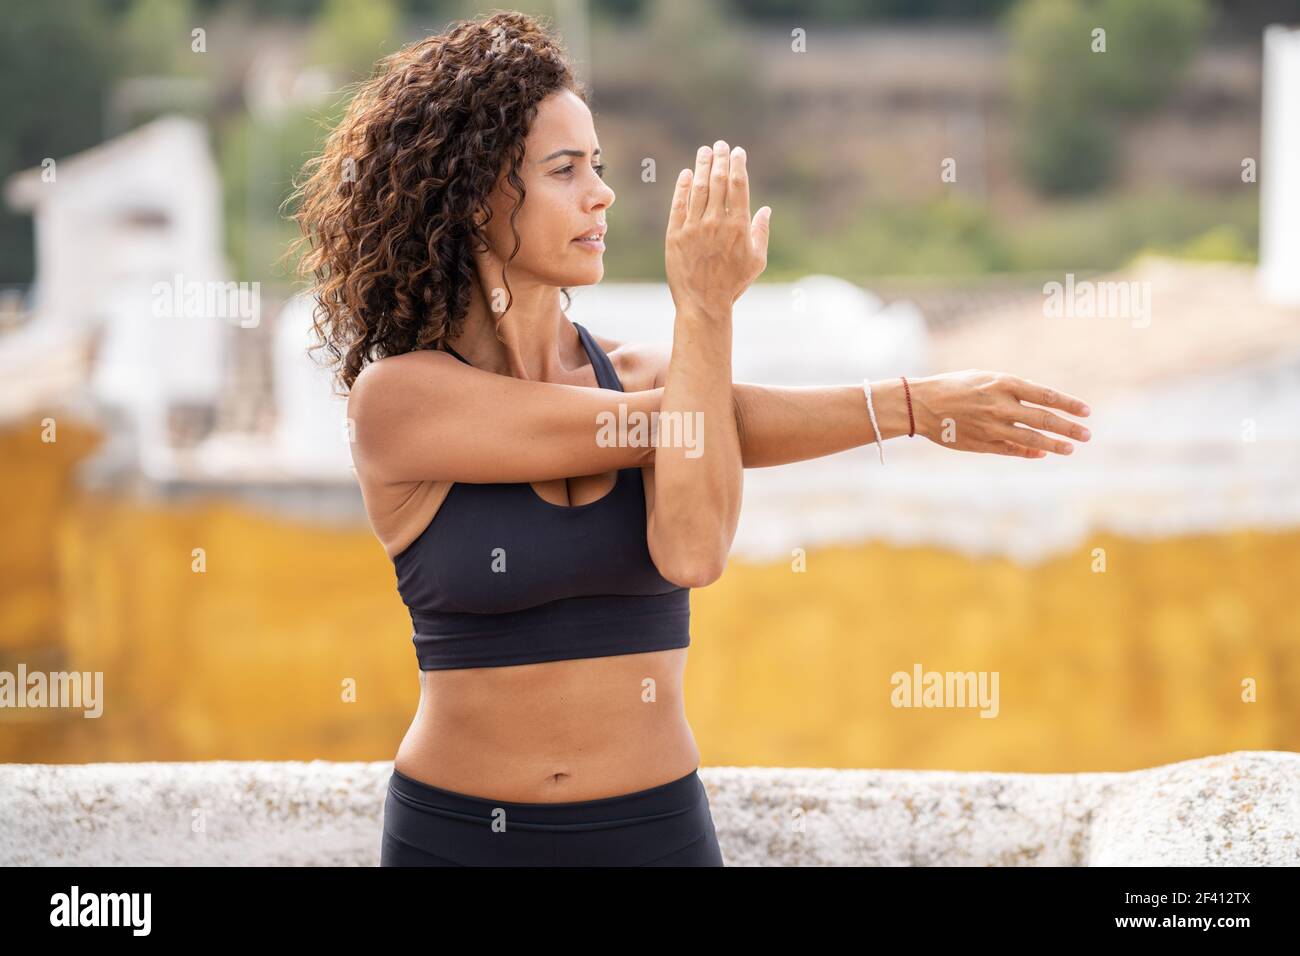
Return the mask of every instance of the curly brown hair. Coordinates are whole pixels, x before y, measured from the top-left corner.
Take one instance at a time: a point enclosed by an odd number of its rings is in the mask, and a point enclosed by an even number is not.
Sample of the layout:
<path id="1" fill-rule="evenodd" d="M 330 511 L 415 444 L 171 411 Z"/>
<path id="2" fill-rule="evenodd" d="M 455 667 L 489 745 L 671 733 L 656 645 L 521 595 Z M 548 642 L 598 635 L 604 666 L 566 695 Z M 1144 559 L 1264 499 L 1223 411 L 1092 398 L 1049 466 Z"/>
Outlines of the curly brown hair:
<path id="1" fill-rule="evenodd" d="M 380 60 L 372 76 L 359 84 L 342 121 L 332 130 L 320 155 L 308 160 L 287 202 L 300 201 L 293 215 L 303 234 L 290 245 L 289 255 L 306 248 L 296 264 L 297 274 L 308 279 L 315 302 L 311 322 L 321 342 L 308 350 L 329 349 L 337 381 L 348 391 L 367 362 L 418 349 L 429 349 L 460 333 L 478 277 L 472 250 L 486 251 L 483 228 L 492 216 L 487 201 L 502 171 L 518 195 L 510 219 L 515 241 L 511 261 L 521 248 L 514 224 L 526 192 L 518 174 L 525 152 L 524 141 L 543 98 L 566 88 L 589 103 L 589 93 L 575 76 L 559 43 L 546 32 L 550 20 L 515 12 L 496 12 L 453 22 L 445 32 L 420 40 Z"/>

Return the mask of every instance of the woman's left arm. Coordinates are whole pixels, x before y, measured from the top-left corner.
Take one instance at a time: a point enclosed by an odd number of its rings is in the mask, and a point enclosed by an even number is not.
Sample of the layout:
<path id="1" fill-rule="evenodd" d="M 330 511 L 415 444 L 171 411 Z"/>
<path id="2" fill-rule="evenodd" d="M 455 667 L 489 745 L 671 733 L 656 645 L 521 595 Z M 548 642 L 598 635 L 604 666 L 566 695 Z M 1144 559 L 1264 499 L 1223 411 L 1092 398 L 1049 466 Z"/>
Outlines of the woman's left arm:
<path id="1" fill-rule="evenodd" d="M 1091 412 L 1081 399 L 1012 375 L 973 369 L 908 379 L 906 390 L 900 376 L 871 382 L 870 389 L 881 441 L 907 435 L 913 426 L 915 434 L 955 450 L 984 452 L 1031 458 L 1044 457 L 1046 453 L 1071 454 L 1072 445 L 1036 431 L 1051 432 L 1088 442 L 1089 430 L 1048 410 L 1052 407 L 1084 418 Z M 768 467 L 823 457 L 876 441 L 862 385 L 812 386 L 775 386 L 733 382 L 733 406 L 744 468 Z M 647 364 L 645 380 L 657 387 L 661 386 L 667 365 L 667 350 L 655 344 L 638 347 L 639 360 Z"/>
<path id="2" fill-rule="evenodd" d="M 952 449 L 1039 459 L 1048 452 L 1069 455 L 1074 447 L 1040 432 L 1053 432 L 1083 441 L 1090 440 L 1089 430 L 1048 410 L 1053 407 L 1083 417 L 1091 413 L 1083 400 L 1014 375 L 973 369 L 906 380 L 896 376 L 869 384 L 881 442 L 910 432 Z M 733 383 L 733 401 L 744 468 L 765 467 L 825 456 L 876 441 L 862 385 L 817 387 L 780 387 Z"/>
<path id="3" fill-rule="evenodd" d="M 881 442 L 913 432 L 953 451 L 977 451 L 1020 458 L 1044 458 L 1048 451 L 1065 456 L 1074 452 L 1074 446 L 1036 431 L 1055 432 L 1085 442 L 1092 436 L 1085 427 L 1028 402 L 1084 416 L 1090 412 L 1080 399 L 1006 373 L 967 369 L 961 372 L 907 379 L 907 387 L 899 376 L 871 382 L 871 404 L 875 409 Z M 819 458 L 876 441 L 862 385 L 792 386 L 752 385 L 736 381 L 731 392 L 745 468 L 759 468 Z"/>
<path id="4" fill-rule="evenodd" d="M 859 386 L 801 386 L 783 387 L 733 382 L 733 403 L 744 468 L 768 467 L 827 456 L 875 441 L 875 433 L 869 417 L 864 390 Z M 896 378 L 872 384 L 873 403 L 882 441 L 909 433 L 909 423 L 901 380 Z"/>

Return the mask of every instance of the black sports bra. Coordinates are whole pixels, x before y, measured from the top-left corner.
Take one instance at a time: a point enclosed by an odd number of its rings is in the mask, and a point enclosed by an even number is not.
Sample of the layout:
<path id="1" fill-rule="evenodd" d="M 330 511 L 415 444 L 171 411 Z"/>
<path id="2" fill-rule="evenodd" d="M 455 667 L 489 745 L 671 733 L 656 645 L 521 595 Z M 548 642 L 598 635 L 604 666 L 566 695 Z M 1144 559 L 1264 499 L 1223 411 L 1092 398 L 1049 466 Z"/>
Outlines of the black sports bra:
<path id="1" fill-rule="evenodd" d="M 556 660 L 610 656 L 689 646 L 689 589 L 672 584 L 661 576 L 648 554 L 644 489 L 639 466 L 619 470 L 613 489 L 596 501 L 576 506 L 555 505 L 542 499 L 528 483 L 454 483 L 432 521 L 411 544 L 393 558 L 398 590 L 411 615 L 414 643 L 420 670 L 505 666 Z M 602 388 L 624 391 L 610 360 L 583 326 L 573 322 Z M 448 346 L 447 351 L 468 365 L 467 361 Z"/>

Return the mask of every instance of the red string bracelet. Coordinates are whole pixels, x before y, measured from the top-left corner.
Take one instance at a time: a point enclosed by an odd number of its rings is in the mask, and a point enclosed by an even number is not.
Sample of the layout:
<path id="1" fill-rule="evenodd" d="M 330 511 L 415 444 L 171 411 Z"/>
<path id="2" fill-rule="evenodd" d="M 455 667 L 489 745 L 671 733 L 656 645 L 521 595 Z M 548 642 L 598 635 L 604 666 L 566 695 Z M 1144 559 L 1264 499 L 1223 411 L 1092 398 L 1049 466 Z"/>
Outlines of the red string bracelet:
<path id="1" fill-rule="evenodd" d="M 915 435 L 915 425 L 912 402 L 910 395 L 910 388 L 905 377 L 900 375 L 904 386 L 908 412 L 909 416 L 909 438 Z"/>

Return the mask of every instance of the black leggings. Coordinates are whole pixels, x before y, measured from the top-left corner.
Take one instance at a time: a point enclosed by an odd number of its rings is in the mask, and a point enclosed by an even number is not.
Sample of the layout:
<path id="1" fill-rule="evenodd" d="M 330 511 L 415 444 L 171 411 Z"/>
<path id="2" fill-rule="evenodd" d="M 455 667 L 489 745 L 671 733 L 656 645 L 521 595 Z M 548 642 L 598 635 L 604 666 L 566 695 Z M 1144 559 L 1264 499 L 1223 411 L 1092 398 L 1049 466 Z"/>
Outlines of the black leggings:
<path id="1" fill-rule="evenodd" d="M 644 790 L 600 799 L 559 803 L 513 803 L 448 791 L 407 777 L 394 769 L 389 781 L 384 811 L 380 866 L 724 866 L 706 794 L 697 770 L 672 782 Z"/>

